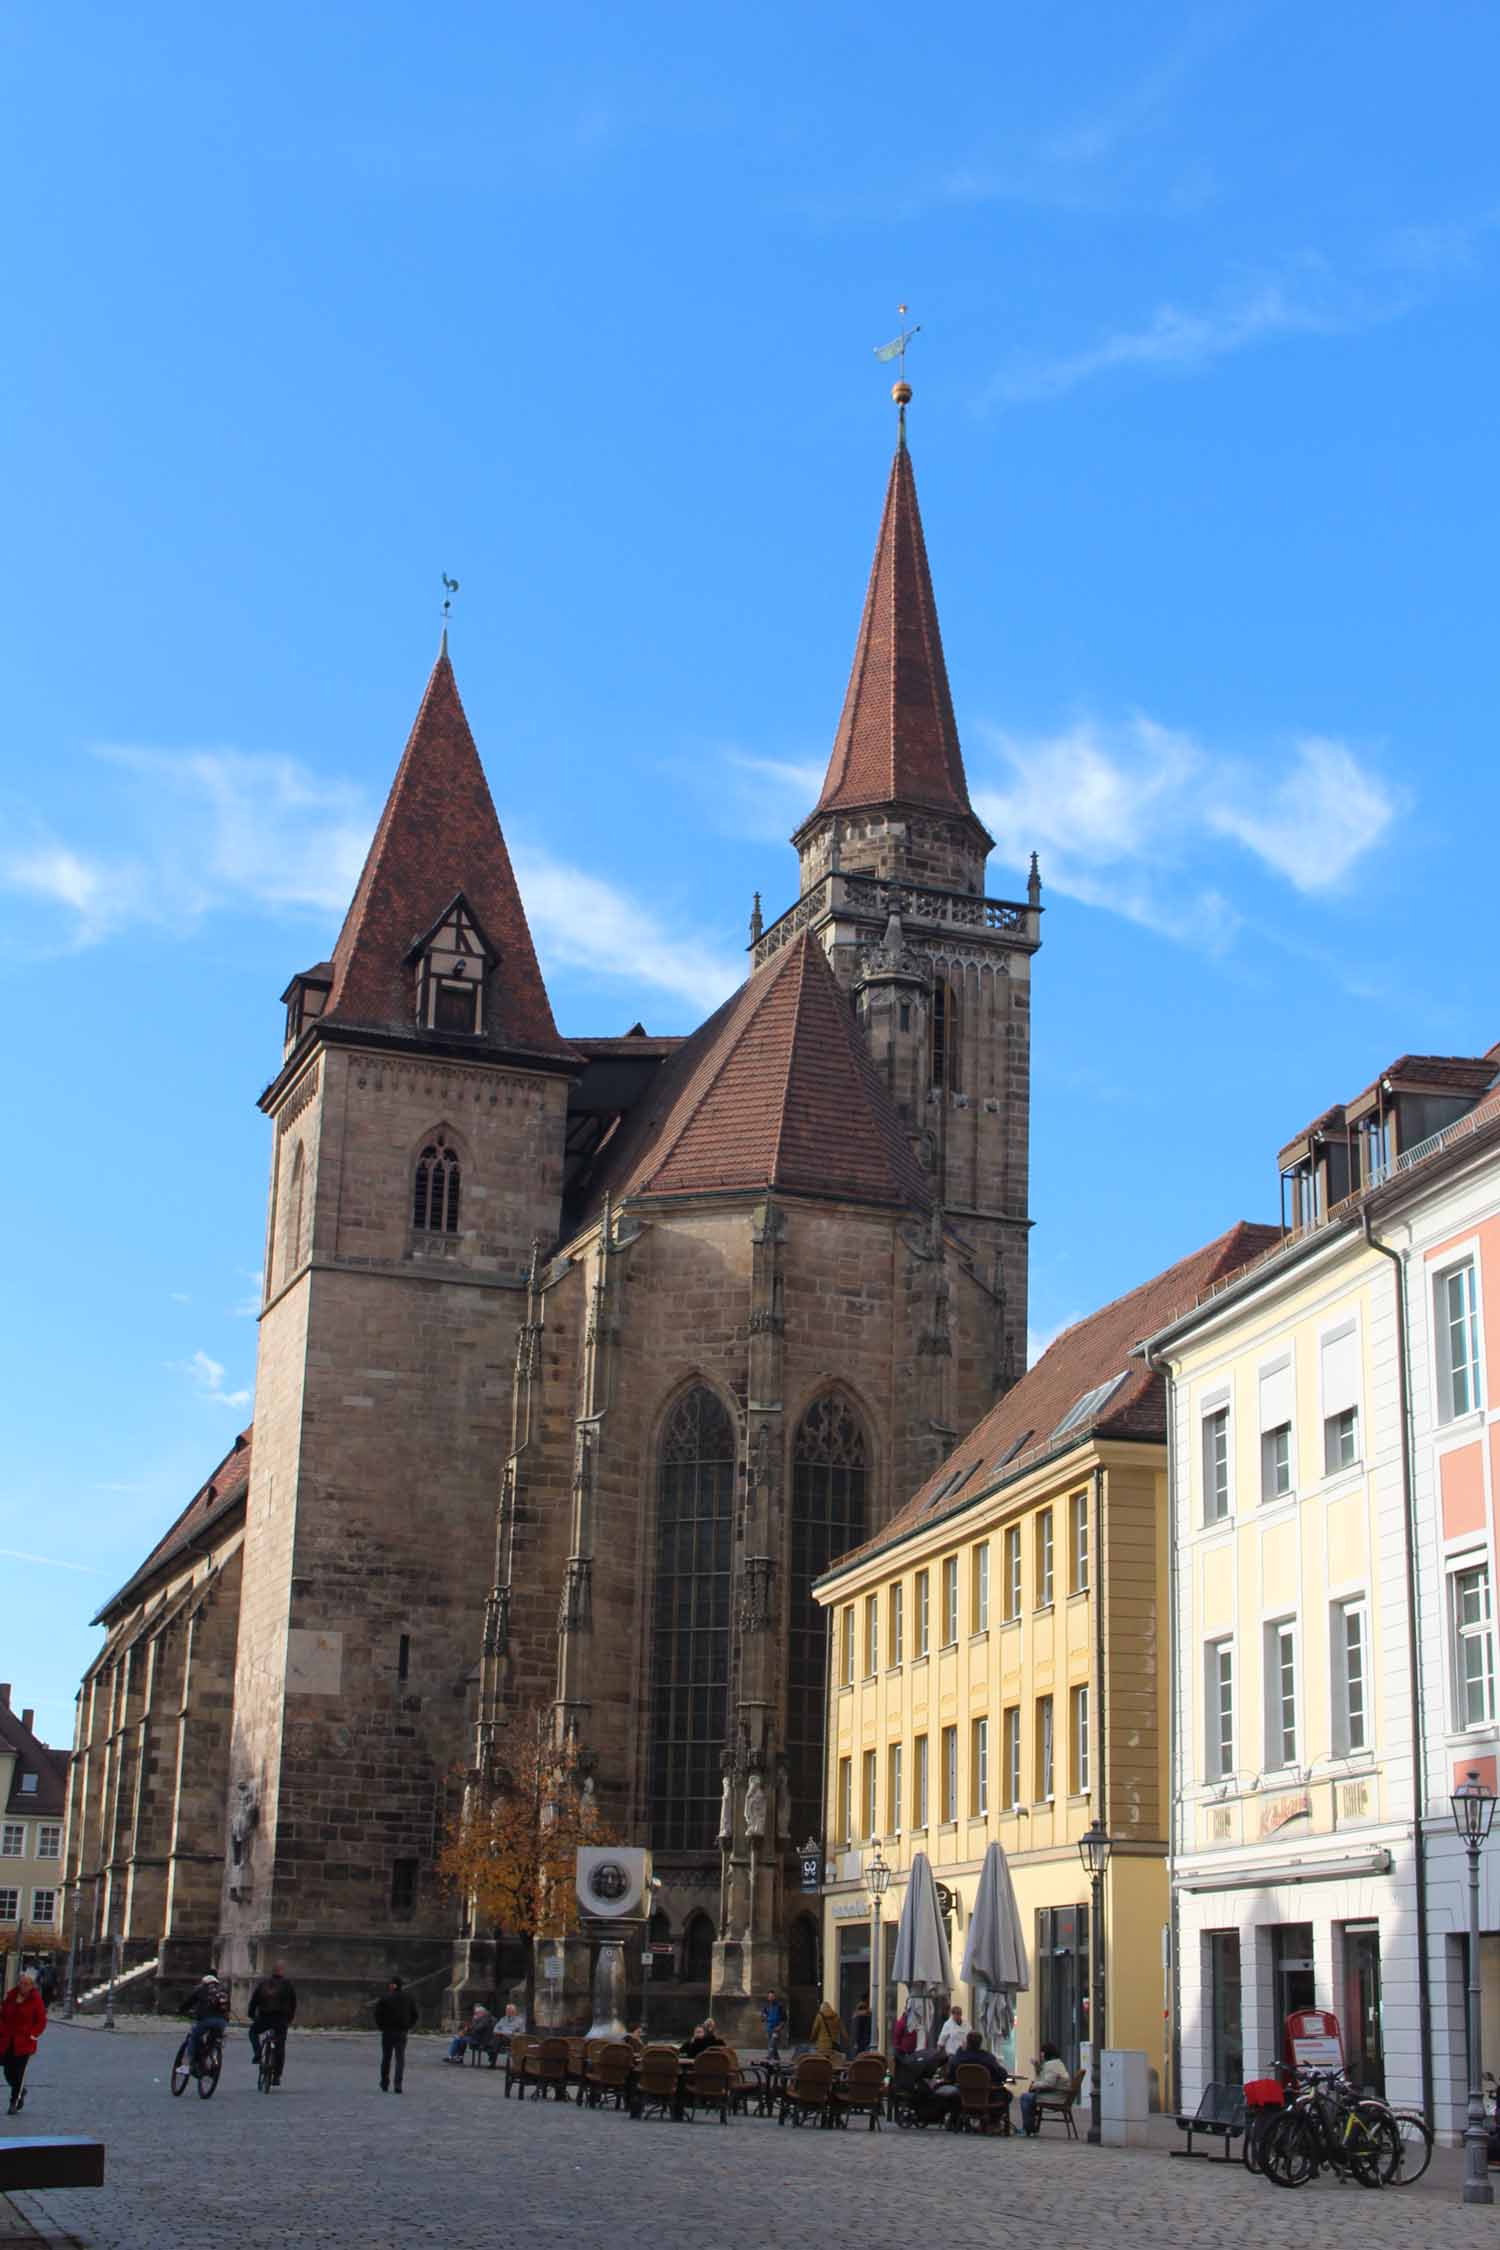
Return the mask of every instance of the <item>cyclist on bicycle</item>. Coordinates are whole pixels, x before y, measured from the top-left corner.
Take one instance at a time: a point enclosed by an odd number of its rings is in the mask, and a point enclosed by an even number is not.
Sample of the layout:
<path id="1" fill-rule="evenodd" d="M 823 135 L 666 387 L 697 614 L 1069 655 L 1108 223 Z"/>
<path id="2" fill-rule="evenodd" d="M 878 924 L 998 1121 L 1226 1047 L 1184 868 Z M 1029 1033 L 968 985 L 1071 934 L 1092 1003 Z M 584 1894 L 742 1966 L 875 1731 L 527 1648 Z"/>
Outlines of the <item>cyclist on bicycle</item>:
<path id="1" fill-rule="evenodd" d="M 259 2041 L 263 2033 L 273 2041 L 273 2082 L 279 2085 L 284 2066 L 287 2031 L 296 2011 L 296 1989 L 286 1976 L 282 1964 L 276 1962 L 270 1976 L 261 1980 L 251 1994 L 248 2008 L 250 2040 L 253 2055 L 259 2055 Z"/>
<path id="2" fill-rule="evenodd" d="M 184 2011 L 192 2018 L 192 2027 L 189 2033 L 187 2059 L 190 2067 L 196 2068 L 203 2039 L 212 2031 L 222 2035 L 227 2027 L 229 1995 L 215 1973 L 207 1971 L 189 1996 Z"/>

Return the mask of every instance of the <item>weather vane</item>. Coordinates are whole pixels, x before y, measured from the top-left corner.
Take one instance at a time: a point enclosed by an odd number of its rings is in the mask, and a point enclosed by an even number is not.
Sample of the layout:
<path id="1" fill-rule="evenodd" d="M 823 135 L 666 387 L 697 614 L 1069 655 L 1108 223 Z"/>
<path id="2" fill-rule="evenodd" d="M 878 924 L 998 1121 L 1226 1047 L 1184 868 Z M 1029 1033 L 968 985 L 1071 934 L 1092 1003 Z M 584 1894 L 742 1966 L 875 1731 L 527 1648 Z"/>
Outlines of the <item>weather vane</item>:
<path id="1" fill-rule="evenodd" d="M 445 593 L 442 609 L 444 629 L 446 631 L 452 607 L 452 598 L 459 590 L 459 582 L 444 571 L 441 575 Z"/>
<path id="2" fill-rule="evenodd" d="M 904 303 L 897 307 L 903 321 L 903 327 L 897 338 L 875 350 L 876 359 L 884 364 L 894 360 L 899 363 L 898 383 L 893 392 L 893 397 L 901 390 L 906 390 L 909 398 L 909 387 L 906 382 L 905 367 L 906 352 L 911 341 L 920 331 L 920 323 L 908 329 L 904 325 L 908 307 Z M 906 401 L 898 398 L 898 403 L 904 406 Z"/>

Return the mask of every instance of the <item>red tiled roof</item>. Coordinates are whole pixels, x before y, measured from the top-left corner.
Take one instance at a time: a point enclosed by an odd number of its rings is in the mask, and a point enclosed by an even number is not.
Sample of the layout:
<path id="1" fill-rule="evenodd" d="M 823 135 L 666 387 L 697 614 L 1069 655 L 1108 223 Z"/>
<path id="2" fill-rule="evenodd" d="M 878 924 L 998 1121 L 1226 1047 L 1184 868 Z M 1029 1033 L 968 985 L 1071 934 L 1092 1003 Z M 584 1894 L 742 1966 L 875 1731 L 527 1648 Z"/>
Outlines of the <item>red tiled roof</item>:
<path id="1" fill-rule="evenodd" d="M 221 1529 L 232 1512 L 244 1506 L 248 1485 L 252 1448 L 253 1425 L 238 1434 L 232 1447 L 127 1582 L 103 1605 L 92 1623 L 105 1622 L 158 1574 L 211 1529 Z"/>
<path id="2" fill-rule="evenodd" d="M 1087 1436 L 1165 1441 L 1164 1379 L 1130 1357 L 1132 1349 L 1176 1314 L 1191 1307 L 1206 1289 L 1282 1239 L 1277 1227 L 1241 1221 L 1221 1237 L 1065 1331 L 957 1446 L 946 1460 L 873 1541 L 834 1562 L 835 1571 L 900 1539 L 920 1523 L 938 1521 L 1002 1482 L 1024 1475 L 1051 1452 L 1070 1450 Z M 1114 1385 L 1063 1432 L 1058 1426 L 1106 1384 Z"/>
<path id="3" fill-rule="evenodd" d="M 44 1745 L 8 1704 L 0 1705 L 0 1745 L 16 1754 L 6 1812 L 26 1817 L 61 1818 L 64 1814 L 69 1752 Z M 37 1776 L 37 1787 L 31 1791 L 23 1789 L 23 1776 L 29 1772 Z"/>
<path id="4" fill-rule="evenodd" d="M 1405 1054 L 1384 1069 L 1346 1106 L 1351 1113 L 1375 1101 L 1384 1082 L 1394 1087 L 1415 1090 L 1481 1094 L 1487 1090 L 1495 1074 L 1494 1059 L 1488 1055 L 1481 1057 L 1440 1056 Z"/>
<path id="5" fill-rule="evenodd" d="M 766 1189 L 926 1210 L 931 1190 L 851 1011 L 816 940 L 804 931 L 749 980 L 668 1059 L 592 1184 L 591 1205 L 607 1185 L 617 1197 Z"/>
<path id="6" fill-rule="evenodd" d="M 572 1051 L 556 1030 L 509 857 L 444 643 L 432 673 L 333 954 L 333 985 L 320 1021 L 409 1033 L 414 1029 L 414 978 L 408 956 L 461 891 L 500 960 L 486 984 L 484 1046 L 569 1059 Z"/>
<path id="7" fill-rule="evenodd" d="M 944 659 L 910 456 L 903 441 L 895 454 L 847 695 L 816 813 L 899 801 L 973 818 Z"/>

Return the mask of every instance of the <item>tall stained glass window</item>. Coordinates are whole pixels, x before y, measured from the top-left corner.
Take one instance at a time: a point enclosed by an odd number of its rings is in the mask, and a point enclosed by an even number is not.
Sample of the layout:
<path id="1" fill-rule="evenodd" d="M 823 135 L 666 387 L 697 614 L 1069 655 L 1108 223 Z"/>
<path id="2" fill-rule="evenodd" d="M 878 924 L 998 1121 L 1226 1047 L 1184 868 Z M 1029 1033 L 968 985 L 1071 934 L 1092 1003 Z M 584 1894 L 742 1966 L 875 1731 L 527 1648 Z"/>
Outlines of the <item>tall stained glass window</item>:
<path id="1" fill-rule="evenodd" d="M 666 1851 L 711 1851 L 717 1831 L 721 1789 L 721 1755 L 727 1739 L 731 1548 L 735 1445 L 730 1415 L 712 1391 L 699 1385 L 679 1396 L 668 1416 L 659 1452 L 651 1670 L 652 1705 L 651 1830 L 654 1848 Z"/>
<path id="2" fill-rule="evenodd" d="M 812 1403 L 799 1426 L 793 1444 L 789 1669 L 787 1687 L 786 1734 L 794 1836 L 818 1835 L 822 1816 L 823 1715 L 825 1699 L 826 1621 L 811 1595 L 812 1584 L 838 1556 L 867 1537 L 869 1453 L 863 1426 L 854 1409 L 840 1393 L 828 1392 Z"/>

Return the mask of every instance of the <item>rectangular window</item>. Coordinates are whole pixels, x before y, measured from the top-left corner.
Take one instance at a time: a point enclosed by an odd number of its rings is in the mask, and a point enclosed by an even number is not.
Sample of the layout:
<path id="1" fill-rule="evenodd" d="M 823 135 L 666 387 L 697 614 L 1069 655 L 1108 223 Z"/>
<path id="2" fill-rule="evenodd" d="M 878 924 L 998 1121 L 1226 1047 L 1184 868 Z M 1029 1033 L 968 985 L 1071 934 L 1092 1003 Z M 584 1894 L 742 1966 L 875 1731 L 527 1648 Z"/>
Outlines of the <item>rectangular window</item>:
<path id="1" fill-rule="evenodd" d="M 887 1783 L 887 1821 L 893 1838 L 903 1834 L 903 1746 L 899 1743 L 889 1745 Z"/>
<path id="2" fill-rule="evenodd" d="M 1229 1465 L 1229 1412 L 1226 1406 L 1204 1415 L 1202 1423 L 1203 1517 L 1205 1524 L 1215 1524 L 1228 1518 L 1230 1502 Z"/>
<path id="3" fill-rule="evenodd" d="M 958 1560 L 955 1556 L 946 1558 L 942 1565 L 942 1617 L 943 1645 L 950 1645 L 957 1642 L 959 1627 L 958 1588 Z"/>
<path id="4" fill-rule="evenodd" d="M 39 1789 L 39 1775 L 35 1772 L 27 1772 L 22 1775 L 20 1785 L 22 1794 L 37 1794 Z"/>
<path id="5" fill-rule="evenodd" d="M 1210 1780 L 1224 1780 L 1235 1772 L 1234 1695 L 1234 1656 L 1232 1639 L 1224 1638 L 1206 1644 L 1204 1660 L 1205 1692 L 1205 1744 L 1207 1776 Z"/>
<path id="6" fill-rule="evenodd" d="M 1494 1666 L 1489 1571 L 1486 1563 L 1452 1572 L 1449 1581 L 1450 1615 L 1454 1678 L 1454 1708 L 1458 1727 L 1468 1728 L 1492 1723 L 1495 1716 Z"/>
<path id="7" fill-rule="evenodd" d="M 914 1745 L 915 1765 L 913 1804 L 913 1826 L 924 1831 L 928 1824 L 929 1797 L 930 1738 L 925 1732 L 917 1737 Z"/>
<path id="8" fill-rule="evenodd" d="M 879 1670 L 879 1594 L 872 1594 L 866 1597 L 865 1608 L 865 1673 L 873 1676 Z"/>
<path id="9" fill-rule="evenodd" d="M 1070 1547 L 1071 1591 L 1077 1593 L 1086 1591 L 1089 1584 L 1089 1538 L 1090 1534 L 1089 1493 L 1085 1491 L 1072 1495 L 1070 1502 Z"/>
<path id="10" fill-rule="evenodd" d="M 1051 1801 L 1054 1795 L 1054 1745 L 1053 1700 L 1050 1695 L 1036 1699 L 1036 1796 L 1039 1801 Z"/>
<path id="11" fill-rule="evenodd" d="M 5 1822 L 0 1830 L 0 1857 L 24 1857 L 26 1849 L 26 1828 L 24 1823 Z"/>
<path id="12" fill-rule="evenodd" d="M 1261 1433 L 1261 1481 L 1263 1501 L 1271 1501 L 1289 1494 L 1292 1489 L 1291 1458 L 1291 1423 L 1284 1422 Z"/>
<path id="13" fill-rule="evenodd" d="M 1053 1526 L 1052 1510 L 1048 1508 L 1040 1511 L 1036 1520 L 1036 1603 L 1039 1608 L 1051 1607 L 1054 1601 Z"/>
<path id="14" fill-rule="evenodd" d="M 852 1760 L 846 1756 L 839 1760 L 838 1777 L 838 1841 L 846 1847 L 852 1842 L 853 1802 Z"/>
<path id="15" fill-rule="evenodd" d="M 944 1823 L 956 1822 L 958 1815 L 958 1757 L 956 1724 L 942 1729 L 941 1746 L 942 1763 L 941 1770 L 942 1806 L 941 1816 Z"/>
<path id="16" fill-rule="evenodd" d="M 878 1835 L 877 1814 L 877 1754 L 873 1749 L 863 1753 L 862 1768 L 862 1816 L 861 1833 L 867 1840 Z"/>
<path id="17" fill-rule="evenodd" d="M 1003 1753 L 1002 1800 L 1004 1809 L 1013 1810 L 1021 1800 L 1021 1714 L 1019 1706 L 1010 1706 L 1003 1713 Z"/>
<path id="18" fill-rule="evenodd" d="M 1333 1475 L 1354 1465 L 1358 1458 L 1358 1416 L 1356 1408 L 1348 1407 L 1326 1418 L 1324 1426 L 1325 1448 L 1325 1475 Z"/>
<path id="19" fill-rule="evenodd" d="M 1470 1259 L 1439 1275 L 1435 1282 L 1435 1320 L 1440 1399 L 1439 1418 L 1447 1422 L 1474 1411 L 1481 1403 L 1477 1301 L 1474 1263 Z"/>
<path id="20" fill-rule="evenodd" d="M 972 1817 L 982 1817 L 988 1814 L 988 1719 L 980 1716 L 971 1722 L 970 1812 Z"/>
<path id="21" fill-rule="evenodd" d="M 20 1911 L 20 1891 L 15 1888 L 0 1887 L 0 1924 L 13 1923 L 18 1919 Z"/>
<path id="22" fill-rule="evenodd" d="M 55 1923 L 57 1895 L 55 1888 L 37 1888 L 32 1891 L 31 1923 L 40 1926 L 50 1926 Z"/>
<path id="23" fill-rule="evenodd" d="M 1021 1533 L 1019 1526 L 1013 1526 L 1005 1533 L 1005 1616 L 1008 1622 L 1020 1618 L 1022 1607 Z"/>
<path id="24" fill-rule="evenodd" d="M 904 1582 L 897 1581 L 890 1589 L 890 1609 L 889 1622 L 890 1662 L 892 1666 L 900 1666 L 904 1661 Z"/>
<path id="25" fill-rule="evenodd" d="M 930 1573 L 925 1569 L 917 1573 L 915 1584 L 915 1628 L 916 1640 L 915 1653 L 918 1658 L 927 1657 L 930 1645 Z"/>
<path id="26" fill-rule="evenodd" d="M 1076 1796 L 1086 1795 L 1089 1790 L 1089 1689 L 1085 1683 L 1072 1688 L 1070 1695 L 1070 1790 Z"/>
<path id="27" fill-rule="evenodd" d="M 392 1864 L 391 1897 L 391 1911 L 398 1916 L 415 1912 L 417 1893 L 418 1861 L 414 1858 L 397 1858 Z"/>
<path id="28" fill-rule="evenodd" d="M 1367 1612 L 1363 1600 L 1349 1600 L 1334 1605 L 1331 1618 L 1332 1700 L 1334 1719 L 1334 1747 L 1337 1754 L 1347 1755 L 1365 1750 L 1367 1738 L 1367 1699 L 1368 1689 Z"/>
<path id="29" fill-rule="evenodd" d="M 37 1858 L 54 1858 L 60 1856 L 62 1829 L 61 1824 L 53 1823 L 41 1823 L 39 1827 L 36 1854 Z"/>
<path id="30" fill-rule="evenodd" d="M 971 1576 L 971 1630 L 976 1633 L 987 1632 L 989 1625 L 989 1565 L 990 1551 L 988 1542 L 982 1542 L 973 1550 Z"/>
<path id="31" fill-rule="evenodd" d="M 855 1628 L 855 1610 L 850 1604 L 842 1611 L 841 1624 L 842 1647 L 841 1652 L 841 1678 L 843 1686 L 853 1685 L 856 1667 Z"/>
<path id="32" fill-rule="evenodd" d="M 399 1636 L 398 1651 L 398 1680 L 404 1682 L 408 1679 L 410 1668 L 410 1635 L 403 1634 Z"/>
<path id="33" fill-rule="evenodd" d="M 1264 1626 L 1264 1670 L 1266 1701 L 1266 1763 L 1268 1770 L 1295 1765 L 1297 1758 L 1296 1655 L 1294 1621 L 1280 1620 Z"/>

